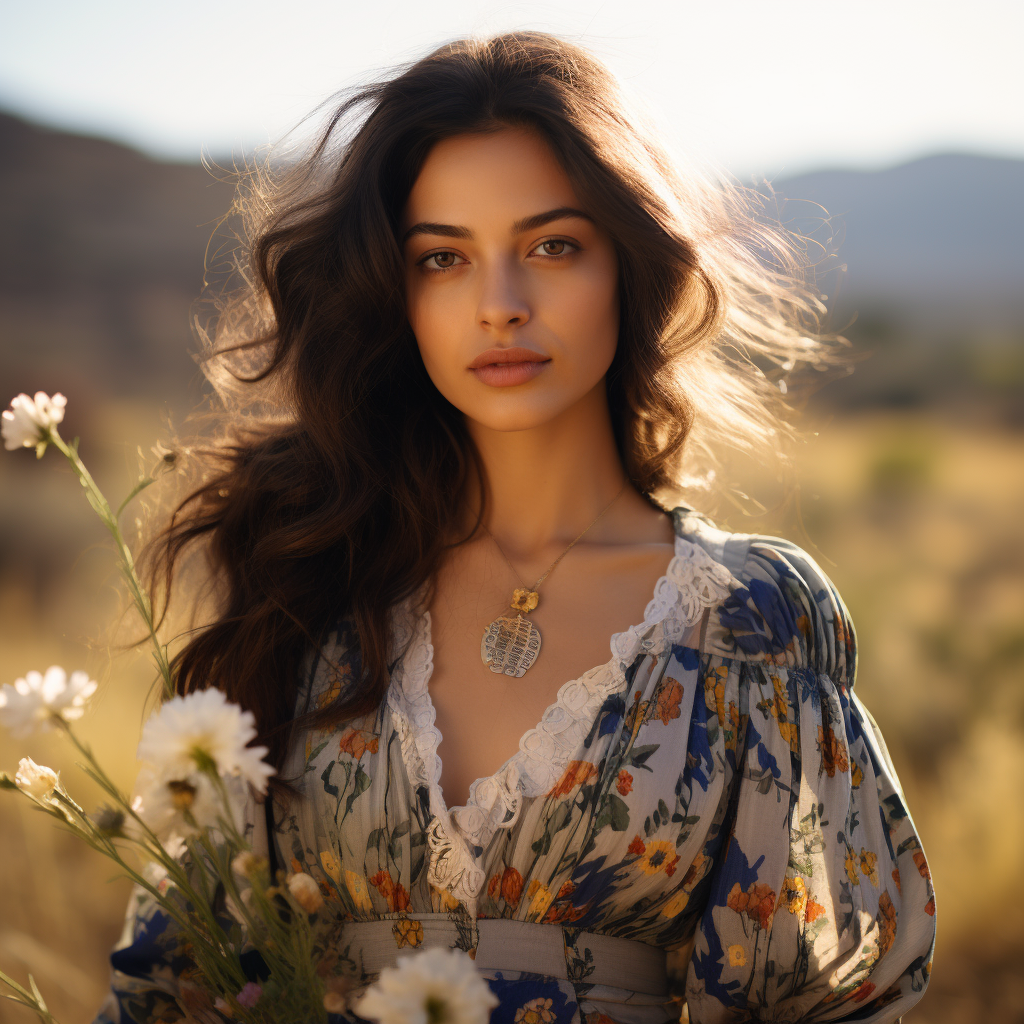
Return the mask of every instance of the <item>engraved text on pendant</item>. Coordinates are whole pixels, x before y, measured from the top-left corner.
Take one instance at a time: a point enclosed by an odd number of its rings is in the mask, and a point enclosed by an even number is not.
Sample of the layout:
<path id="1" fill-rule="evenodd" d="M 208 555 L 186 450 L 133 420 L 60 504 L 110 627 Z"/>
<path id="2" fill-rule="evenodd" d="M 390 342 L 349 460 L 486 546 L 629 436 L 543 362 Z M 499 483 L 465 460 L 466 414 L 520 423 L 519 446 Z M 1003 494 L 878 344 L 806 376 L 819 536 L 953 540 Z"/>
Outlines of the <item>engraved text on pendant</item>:
<path id="1" fill-rule="evenodd" d="M 521 616 L 514 618 L 502 617 L 495 620 L 486 628 L 481 645 L 481 656 L 492 672 L 520 678 L 533 664 L 538 656 L 541 644 L 541 634 L 531 621 Z"/>

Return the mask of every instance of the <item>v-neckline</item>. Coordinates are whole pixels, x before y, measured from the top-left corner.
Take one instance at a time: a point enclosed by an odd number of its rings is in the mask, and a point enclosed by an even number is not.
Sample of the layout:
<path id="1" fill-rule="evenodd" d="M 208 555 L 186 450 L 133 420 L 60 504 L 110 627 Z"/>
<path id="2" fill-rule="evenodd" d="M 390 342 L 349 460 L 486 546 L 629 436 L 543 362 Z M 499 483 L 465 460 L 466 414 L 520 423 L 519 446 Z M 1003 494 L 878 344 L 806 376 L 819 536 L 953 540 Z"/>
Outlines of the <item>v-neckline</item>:
<path id="1" fill-rule="evenodd" d="M 686 628 L 697 624 L 707 608 L 726 597 L 738 584 L 727 569 L 700 545 L 683 537 L 680 519 L 689 510 L 682 506 L 672 511 L 675 540 L 665 574 L 658 579 L 642 622 L 610 637 L 611 659 L 562 685 L 537 725 L 522 735 L 518 749 L 491 775 L 476 779 L 470 786 L 467 803 L 448 808 L 441 787 L 440 733 L 428 685 L 433 667 L 430 615 L 423 590 L 403 603 L 396 618 L 397 657 L 387 699 L 399 736 L 402 760 L 411 784 L 425 789 L 430 813 L 427 837 L 431 852 L 431 883 L 448 890 L 470 907 L 484 884 L 483 855 L 496 831 L 514 827 L 525 799 L 552 791 L 568 766 L 572 753 L 579 749 L 607 697 L 625 687 L 628 670 L 641 652 L 660 657 L 668 638 L 679 639 Z"/>
<path id="2" fill-rule="evenodd" d="M 674 523 L 673 553 L 663 574 L 656 583 L 642 622 L 610 636 L 611 658 L 562 684 L 542 714 L 539 722 L 521 736 L 516 750 L 491 774 L 476 778 L 470 785 L 465 804 L 448 805 L 441 783 L 442 760 L 438 748 L 443 737 L 436 725 L 436 711 L 428 688 L 433 669 L 433 652 L 430 610 L 415 610 L 419 599 L 409 603 L 414 635 L 406 649 L 398 681 L 405 701 L 416 706 L 413 728 L 420 732 L 415 744 L 430 788 L 432 810 L 438 817 L 454 819 L 470 839 L 479 834 L 497 809 L 496 800 L 503 805 L 500 824 L 509 827 L 517 816 L 519 799 L 546 791 L 560 777 L 575 744 L 575 730 L 558 729 L 556 741 L 545 729 L 546 723 L 561 726 L 569 715 L 575 719 L 581 700 L 588 713 L 588 725 L 605 698 L 625 682 L 625 672 L 645 634 L 663 618 L 678 592 L 668 580 L 673 566 L 692 546 L 679 535 Z M 549 761 L 553 770 L 537 772 L 538 762 Z"/>

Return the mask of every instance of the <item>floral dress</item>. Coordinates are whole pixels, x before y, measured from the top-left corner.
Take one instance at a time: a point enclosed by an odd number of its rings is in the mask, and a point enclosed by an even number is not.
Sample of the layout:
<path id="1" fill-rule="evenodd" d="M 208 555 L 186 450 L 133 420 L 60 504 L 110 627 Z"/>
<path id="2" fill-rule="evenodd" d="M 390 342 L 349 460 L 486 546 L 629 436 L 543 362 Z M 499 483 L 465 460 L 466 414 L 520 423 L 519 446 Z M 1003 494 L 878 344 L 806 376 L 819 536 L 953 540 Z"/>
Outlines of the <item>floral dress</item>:
<path id="1" fill-rule="evenodd" d="M 611 637 L 611 660 L 566 683 L 514 755 L 493 775 L 474 782 L 466 806 L 447 807 L 440 787 L 439 734 L 429 691 L 432 657 L 430 615 L 412 600 L 395 610 L 395 661 L 387 700 L 377 715 L 294 737 L 283 773 L 299 779 L 302 800 L 273 804 L 269 844 L 262 807 L 249 806 L 254 841 L 288 870 L 309 872 L 319 883 L 338 927 L 317 955 L 323 976 L 342 975 L 361 986 L 410 949 L 446 944 L 468 951 L 500 1000 L 491 1024 L 661 1024 L 686 1012 L 698 1024 L 731 1021 L 895 1021 L 921 997 L 928 980 L 934 943 L 935 903 L 927 862 L 881 735 L 854 692 L 856 638 L 847 610 L 828 579 L 804 550 L 780 538 L 724 532 L 683 505 L 673 511 L 675 551 L 640 624 Z M 168 921 L 137 889 L 129 907 L 124 936 L 112 955 L 112 988 L 95 1024 L 163 1019 L 181 989 L 183 959 Z M 325 705 L 360 675 L 354 631 L 342 620 L 325 652 L 311 659 L 297 709 Z"/>

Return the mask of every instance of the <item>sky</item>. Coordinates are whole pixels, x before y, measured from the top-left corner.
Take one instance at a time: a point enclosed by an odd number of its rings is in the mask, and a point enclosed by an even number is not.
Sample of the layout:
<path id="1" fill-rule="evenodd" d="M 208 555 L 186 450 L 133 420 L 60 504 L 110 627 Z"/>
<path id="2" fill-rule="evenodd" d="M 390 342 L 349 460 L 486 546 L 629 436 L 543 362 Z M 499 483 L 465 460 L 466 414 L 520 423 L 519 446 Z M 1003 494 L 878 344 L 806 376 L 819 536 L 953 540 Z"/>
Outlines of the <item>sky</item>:
<path id="1" fill-rule="evenodd" d="M 671 151 L 746 178 L 755 174 L 778 178 L 825 167 L 878 168 L 934 152 L 965 151 L 1024 157 L 1024 105 L 1019 48 L 1024 35 L 1024 5 L 1020 1 L 816 0 L 563 0 L 527 3 L 460 0 L 274 0 L 164 0 L 51 0 L 46 4 L 0 0 L 0 109 L 63 128 L 116 138 L 160 158 L 197 162 L 204 152 L 219 160 L 280 139 L 332 93 L 420 56 L 449 38 L 525 27 L 555 32 L 591 49 L 612 69 L 659 126 Z"/>

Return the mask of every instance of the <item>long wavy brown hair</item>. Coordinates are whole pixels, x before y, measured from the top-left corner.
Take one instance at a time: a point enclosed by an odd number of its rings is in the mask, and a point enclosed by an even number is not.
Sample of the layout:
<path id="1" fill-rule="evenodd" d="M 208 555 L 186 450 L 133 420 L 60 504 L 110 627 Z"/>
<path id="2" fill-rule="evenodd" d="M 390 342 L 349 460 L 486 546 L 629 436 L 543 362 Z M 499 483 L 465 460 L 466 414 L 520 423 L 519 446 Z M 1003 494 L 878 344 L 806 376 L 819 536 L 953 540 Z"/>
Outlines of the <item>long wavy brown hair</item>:
<path id="1" fill-rule="evenodd" d="M 652 497 L 712 470 L 723 448 L 777 448 L 792 428 L 777 382 L 797 365 L 822 366 L 832 358 L 804 246 L 764 216 L 764 209 L 737 185 L 679 173 L 629 110 L 612 75 L 586 51 L 548 34 L 519 32 L 486 39 L 453 41 L 387 78 L 342 97 L 305 153 L 257 163 L 241 175 L 234 210 L 244 224 L 234 287 L 212 296 L 215 314 L 200 334 L 203 366 L 221 401 L 221 429 L 192 451 L 199 478 L 146 549 L 155 605 L 165 610 L 187 551 L 202 550 L 215 595 L 214 612 L 173 657 L 179 693 L 215 685 L 253 713 L 272 762 L 281 769 L 292 728 L 328 726 L 378 709 L 391 676 L 391 607 L 432 581 L 449 546 L 466 539 L 450 535 L 473 474 L 482 473 L 460 414 L 440 396 L 425 372 L 404 310 L 404 263 L 397 230 L 406 198 L 432 145 L 455 135 L 526 126 L 542 134 L 560 160 L 580 200 L 613 238 L 620 266 L 621 324 L 618 348 L 607 379 L 608 398 L 624 470 L 638 490 Z M 293 719 L 303 664 L 343 618 L 358 649 L 357 677 L 327 706 Z"/>

